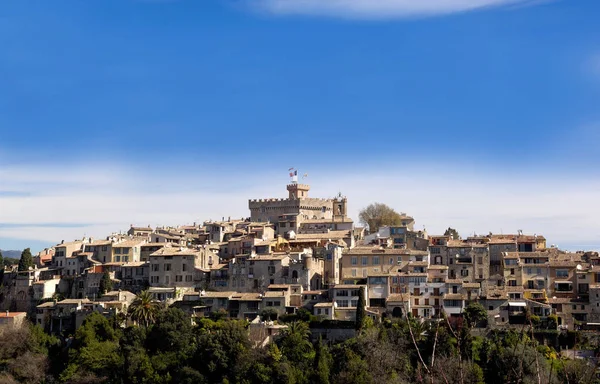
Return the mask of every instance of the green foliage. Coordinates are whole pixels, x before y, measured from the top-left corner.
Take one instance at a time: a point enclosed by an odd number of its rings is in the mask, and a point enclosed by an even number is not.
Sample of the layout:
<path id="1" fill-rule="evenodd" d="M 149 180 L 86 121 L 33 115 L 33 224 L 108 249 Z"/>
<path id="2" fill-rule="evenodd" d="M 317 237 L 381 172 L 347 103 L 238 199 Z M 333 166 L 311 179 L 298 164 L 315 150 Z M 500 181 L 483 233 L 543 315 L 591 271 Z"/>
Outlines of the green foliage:
<path id="1" fill-rule="evenodd" d="M 33 259 L 30 249 L 31 248 L 25 248 L 21 254 L 21 257 L 19 261 L 18 267 L 18 271 L 25 271 L 29 270 L 29 268 L 34 266 Z"/>
<path id="2" fill-rule="evenodd" d="M 247 322 L 239 320 L 200 318 L 193 325 L 189 316 L 179 309 L 158 307 L 154 320 L 143 326 L 135 325 L 122 329 L 99 313 L 91 313 L 72 337 L 62 341 L 47 335 L 38 327 L 0 328 L 0 382 L 49 383 L 105 383 L 132 384 L 217 383 L 264 384 L 289 383 L 301 384 L 392 383 L 466 383 L 470 384 L 533 383 L 594 382 L 594 366 L 584 361 L 562 360 L 551 347 L 538 344 L 536 340 L 545 335 L 557 337 L 554 330 L 535 330 L 536 338 L 531 338 L 531 328 L 527 325 L 511 330 L 491 330 L 484 336 L 472 336 L 470 326 L 454 325 L 444 319 L 438 322 L 423 322 L 411 317 L 361 328 L 361 332 L 354 332 L 355 322 L 312 322 L 320 329 L 337 326 L 339 331 L 357 335 L 342 342 L 323 341 L 311 342 L 311 329 L 306 321 L 291 321 L 274 342 L 264 347 L 255 347 L 249 336 Z M 565 341 L 583 345 L 589 343 L 579 333 L 564 334 Z M 298 314 L 310 318 L 310 312 Z M 473 314 L 480 312 L 473 307 Z"/>
<path id="3" fill-rule="evenodd" d="M 99 292 L 101 296 L 112 290 L 113 285 L 112 281 L 108 272 L 104 272 L 104 273 L 100 282 L 99 287 Z"/>
<path id="4" fill-rule="evenodd" d="M 366 311 L 365 306 L 366 308 L 365 297 L 364 288 L 360 287 L 362 288 L 359 288 L 359 293 L 357 306 L 356 311 L 356 317 L 355 322 L 356 320 L 355 330 L 359 331 L 363 328 L 365 320 L 366 315 Z"/>
<path id="5" fill-rule="evenodd" d="M 485 308 L 479 303 L 470 303 L 464 310 L 464 318 L 470 328 L 481 325 L 485 327 L 487 324 L 487 312 Z"/>
<path id="6" fill-rule="evenodd" d="M 457 230 L 453 228 L 449 227 L 448 228 L 444 233 L 444 236 L 451 236 L 451 238 L 455 240 L 459 240 L 460 238 L 460 236 Z"/>
<path id="7" fill-rule="evenodd" d="M 399 226 L 402 222 L 402 216 L 393 209 L 385 204 L 379 203 L 374 203 L 362 209 L 359 213 L 360 222 L 368 227 L 370 233 L 374 233 L 378 231 L 381 226 Z"/>
<path id="8" fill-rule="evenodd" d="M 153 299 L 149 291 L 145 290 L 140 293 L 132 303 L 128 310 L 128 314 L 134 322 L 143 326 L 146 327 L 153 323 L 160 309 L 161 304 Z"/>

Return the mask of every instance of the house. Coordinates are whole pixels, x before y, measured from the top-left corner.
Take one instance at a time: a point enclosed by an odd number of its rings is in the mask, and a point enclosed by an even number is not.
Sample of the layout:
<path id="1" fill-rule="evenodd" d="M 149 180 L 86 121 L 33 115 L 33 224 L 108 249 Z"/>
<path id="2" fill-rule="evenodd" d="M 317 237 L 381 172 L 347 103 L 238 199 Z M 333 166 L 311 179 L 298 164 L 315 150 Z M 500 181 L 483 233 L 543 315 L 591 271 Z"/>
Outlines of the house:
<path id="1" fill-rule="evenodd" d="M 322 302 L 314 305 L 313 310 L 313 315 L 318 316 L 324 319 L 330 320 L 334 320 L 335 318 L 335 304 L 332 302 Z"/>
<path id="2" fill-rule="evenodd" d="M 0 327 L 14 327 L 18 328 L 22 326 L 25 320 L 27 313 L 25 312 L 12 312 L 7 311 L 3 312 L 0 312 Z"/>
<path id="3" fill-rule="evenodd" d="M 368 303 L 368 296 L 365 285 L 344 284 L 340 284 L 330 288 L 331 294 L 335 306 L 335 310 L 341 320 L 354 320 L 356 315 L 356 310 L 359 300 L 360 290 L 363 290 L 365 297 L 365 303 Z"/>
<path id="4" fill-rule="evenodd" d="M 150 268 L 149 275 L 151 287 L 170 287 L 193 288 L 195 285 L 194 279 L 195 269 L 201 265 L 205 252 L 203 249 L 193 249 L 181 247 L 164 247 L 151 254 L 149 258 Z"/>
<path id="5" fill-rule="evenodd" d="M 127 233 L 129 236 L 140 237 L 148 238 L 153 232 L 153 230 L 150 226 L 146 227 L 135 227 L 132 223 Z"/>

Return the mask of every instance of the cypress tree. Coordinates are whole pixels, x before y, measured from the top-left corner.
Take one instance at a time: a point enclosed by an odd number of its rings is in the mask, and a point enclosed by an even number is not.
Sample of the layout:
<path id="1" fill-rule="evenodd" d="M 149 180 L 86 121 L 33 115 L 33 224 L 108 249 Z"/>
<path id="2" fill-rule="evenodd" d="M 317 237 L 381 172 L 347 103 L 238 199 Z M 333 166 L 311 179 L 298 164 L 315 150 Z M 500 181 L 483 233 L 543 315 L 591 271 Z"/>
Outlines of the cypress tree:
<path id="1" fill-rule="evenodd" d="M 22 253 L 21 256 L 18 266 L 18 271 L 25 271 L 29 270 L 30 267 L 33 267 L 33 258 L 31 253 L 30 248 L 26 248 Z"/>
<path id="2" fill-rule="evenodd" d="M 364 322 L 366 313 L 365 308 L 365 295 L 363 287 L 359 287 L 359 294 L 357 306 L 356 311 L 356 318 L 355 329 L 358 331 L 362 329 Z"/>
<path id="3" fill-rule="evenodd" d="M 108 272 L 104 272 L 102 279 L 101 279 L 99 287 L 99 291 L 100 295 L 103 295 L 108 292 L 112 290 L 112 282 L 110 278 L 110 276 Z"/>

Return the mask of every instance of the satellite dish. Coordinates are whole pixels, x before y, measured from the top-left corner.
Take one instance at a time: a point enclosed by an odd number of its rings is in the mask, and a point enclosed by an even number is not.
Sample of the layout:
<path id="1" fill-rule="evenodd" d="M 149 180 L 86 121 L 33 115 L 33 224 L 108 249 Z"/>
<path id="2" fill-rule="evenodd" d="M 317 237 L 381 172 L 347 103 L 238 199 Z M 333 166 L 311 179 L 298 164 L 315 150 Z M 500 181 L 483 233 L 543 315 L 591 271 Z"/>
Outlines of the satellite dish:
<path id="1" fill-rule="evenodd" d="M 578 264 L 576 267 L 577 270 L 582 270 L 583 269 L 582 265 Z"/>

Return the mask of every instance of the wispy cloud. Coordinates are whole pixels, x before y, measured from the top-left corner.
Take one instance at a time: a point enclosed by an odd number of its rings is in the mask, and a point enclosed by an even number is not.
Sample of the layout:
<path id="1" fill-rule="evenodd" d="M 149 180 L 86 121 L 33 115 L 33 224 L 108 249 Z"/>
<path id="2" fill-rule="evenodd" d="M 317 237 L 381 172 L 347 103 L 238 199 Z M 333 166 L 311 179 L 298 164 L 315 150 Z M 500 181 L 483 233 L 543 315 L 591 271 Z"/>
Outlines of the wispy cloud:
<path id="1" fill-rule="evenodd" d="M 225 217 L 249 217 L 247 202 L 249 198 L 286 197 L 286 164 L 278 174 L 255 172 L 249 174 L 226 172 L 215 174 L 189 172 L 184 169 L 161 169 L 153 166 L 148 172 L 98 165 L 84 165 L 78 170 L 61 166 L 49 166 L 42 172 L 35 166 L 3 169 L 5 175 L 15 175 L 16 181 L 0 177 L 0 183 L 13 190 L 28 185 L 29 196 L 0 196 L 0 221 L 6 225 L 0 225 L 0 249 L 4 246 L 1 239 L 23 239 L 21 249 L 34 240 L 51 243 L 88 236 L 103 237 L 115 232 L 128 230 L 129 224 L 146 225 L 168 225 L 183 224 Z M 532 172 L 503 174 L 490 170 L 466 169 L 446 164 L 404 164 L 401 169 L 377 170 L 355 169 L 310 169 L 311 195 L 317 197 L 333 197 L 340 191 L 348 196 L 351 216 L 356 220 L 360 209 L 372 202 L 383 202 L 414 216 L 420 229 L 425 226 L 429 233 L 441 233 L 449 226 L 457 227 L 461 234 L 496 232 L 516 232 L 519 228 L 531 233 L 543 234 L 554 244 L 597 244 L 600 233 L 598 196 L 600 192 L 600 182 L 579 179 L 572 175 L 553 174 L 551 179 L 548 175 Z M 52 188 L 45 187 L 48 180 L 55 180 Z"/>
<path id="2" fill-rule="evenodd" d="M 532 5 L 539 4 L 541 0 L 245 0 L 252 6 L 260 10 L 276 14 L 318 15 L 334 17 L 375 19 L 380 18 L 396 18 L 419 17 L 442 15 L 496 7 Z"/>

